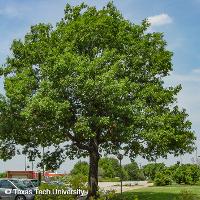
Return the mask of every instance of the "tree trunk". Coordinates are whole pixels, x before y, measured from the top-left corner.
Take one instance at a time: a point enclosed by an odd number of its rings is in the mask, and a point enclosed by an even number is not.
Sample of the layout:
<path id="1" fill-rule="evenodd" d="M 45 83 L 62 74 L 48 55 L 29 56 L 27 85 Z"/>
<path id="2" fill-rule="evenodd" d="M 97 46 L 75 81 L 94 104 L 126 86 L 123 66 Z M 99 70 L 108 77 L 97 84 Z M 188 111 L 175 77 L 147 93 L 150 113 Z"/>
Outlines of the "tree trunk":
<path id="1" fill-rule="evenodd" d="M 97 199 L 98 197 L 98 193 L 97 195 L 98 189 L 98 164 L 100 156 L 99 157 L 98 149 L 94 150 L 90 152 L 89 163 L 89 169 L 88 186 L 89 186 L 88 191 L 87 199 L 89 200 L 90 199 Z"/>

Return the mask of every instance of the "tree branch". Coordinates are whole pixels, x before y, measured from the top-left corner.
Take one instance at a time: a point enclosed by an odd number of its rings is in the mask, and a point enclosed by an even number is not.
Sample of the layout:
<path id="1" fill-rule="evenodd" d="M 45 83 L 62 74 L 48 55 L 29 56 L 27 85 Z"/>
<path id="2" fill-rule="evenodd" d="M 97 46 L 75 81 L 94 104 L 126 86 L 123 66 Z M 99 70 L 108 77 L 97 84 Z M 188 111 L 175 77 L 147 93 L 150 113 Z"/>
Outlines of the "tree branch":
<path id="1" fill-rule="evenodd" d="M 89 151 L 90 149 L 90 147 L 81 143 L 81 142 L 77 140 L 77 138 L 72 135 L 68 132 L 67 134 L 66 132 L 66 136 L 70 139 L 71 139 L 71 140 L 73 143 L 75 145 L 79 148 L 83 150 L 85 150 Z"/>

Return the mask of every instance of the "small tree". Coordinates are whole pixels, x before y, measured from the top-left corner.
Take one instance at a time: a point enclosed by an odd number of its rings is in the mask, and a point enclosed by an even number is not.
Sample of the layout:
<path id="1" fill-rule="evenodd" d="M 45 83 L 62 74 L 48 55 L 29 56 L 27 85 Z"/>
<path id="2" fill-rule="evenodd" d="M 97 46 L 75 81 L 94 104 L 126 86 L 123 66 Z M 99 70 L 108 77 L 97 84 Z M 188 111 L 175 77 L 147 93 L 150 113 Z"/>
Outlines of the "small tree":
<path id="1" fill-rule="evenodd" d="M 70 173 L 72 175 L 76 175 L 81 174 L 87 176 L 88 176 L 89 171 L 89 167 L 88 163 L 84 161 L 84 162 L 79 161 L 79 162 L 76 163 Z"/>
<path id="2" fill-rule="evenodd" d="M 128 175 L 128 180 L 144 180 L 144 175 L 142 170 L 140 169 L 139 168 L 137 163 L 133 161 L 132 163 L 131 161 L 131 163 L 124 166 L 124 168 Z"/>
<path id="3" fill-rule="evenodd" d="M 156 174 L 154 180 L 154 182 L 156 186 L 160 186 L 171 185 L 173 180 L 172 177 L 172 172 L 168 169 L 167 168 L 165 169 L 164 170 L 159 172 L 159 170 Z"/>
<path id="4" fill-rule="evenodd" d="M 150 163 L 146 165 L 143 167 L 143 169 L 144 175 L 150 180 L 154 180 L 156 175 L 158 172 L 162 173 L 165 169 L 166 167 L 164 163 Z"/>
<path id="5" fill-rule="evenodd" d="M 103 170 L 103 174 L 102 174 L 104 178 L 110 178 L 119 177 L 120 175 L 120 168 L 118 160 L 114 158 L 110 158 L 106 157 L 105 158 L 101 158 L 99 162 L 99 167 Z"/>
<path id="6" fill-rule="evenodd" d="M 183 184 L 187 184 L 192 185 L 198 182 L 200 178 L 200 167 L 198 165 L 194 164 L 183 164 L 185 165 L 181 165 L 176 168 L 177 169 L 173 171 L 173 177 L 176 182 L 176 183 L 181 184 L 181 183 Z"/>
<path id="7" fill-rule="evenodd" d="M 11 53 L 1 71 L 4 77 L 5 97 L 1 97 L 0 110 L 0 122 L 1 156 L 10 155 L 7 159 L 15 155 L 15 149 L 21 144 L 24 148 L 23 153 L 27 153 L 41 157 L 40 148 L 51 146 L 51 150 L 46 153 L 43 160 L 47 168 L 56 169 L 68 157 L 72 159 L 76 157 L 89 157 L 89 176 L 88 180 L 89 188 L 88 198 L 97 197 L 98 179 L 98 164 L 101 154 L 116 154 L 122 152 L 133 159 L 138 155 L 151 160 L 161 156 L 165 157 L 169 154 L 179 155 L 193 150 L 194 133 L 190 130 L 192 125 L 187 119 L 187 114 L 185 110 L 180 110 L 176 105 L 176 96 L 182 87 L 165 87 L 163 80 L 172 69 L 172 53 L 166 50 L 166 44 L 161 33 L 151 33 L 147 32 L 149 25 L 145 20 L 141 25 L 137 25 L 125 19 L 111 2 L 102 9 L 98 10 L 94 7 L 90 7 L 84 4 L 73 7 L 66 5 L 64 18 L 53 27 L 49 24 L 39 24 L 31 27 L 30 31 L 26 34 L 23 40 L 14 40 L 11 47 Z"/>

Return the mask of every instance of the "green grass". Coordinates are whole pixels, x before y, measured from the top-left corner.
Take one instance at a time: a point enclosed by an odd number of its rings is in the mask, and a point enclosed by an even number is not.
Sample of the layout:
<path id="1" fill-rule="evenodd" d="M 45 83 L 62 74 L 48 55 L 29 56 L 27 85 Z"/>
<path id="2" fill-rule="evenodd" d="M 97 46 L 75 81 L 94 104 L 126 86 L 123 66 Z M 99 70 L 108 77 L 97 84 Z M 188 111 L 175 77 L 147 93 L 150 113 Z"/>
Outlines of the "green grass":
<path id="1" fill-rule="evenodd" d="M 124 192 L 122 196 L 120 195 L 119 194 L 117 199 L 116 197 L 116 200 L 120 199 L 127 200 L 134 200 L 134 196 L 137 195 L 139 200 L 176 200 L 177 197 L 181 195 L 179 194 L 183 191 L 188 191 L 192 193 L 194 195 L 195 199 L 196 200 L 200 199 L 200 186 L 168 186 L 164 187 L 148 187 L 148 188 L 133 190 L 135 191 Z M 185 200 L 187 200 L 186 198 Z"/>

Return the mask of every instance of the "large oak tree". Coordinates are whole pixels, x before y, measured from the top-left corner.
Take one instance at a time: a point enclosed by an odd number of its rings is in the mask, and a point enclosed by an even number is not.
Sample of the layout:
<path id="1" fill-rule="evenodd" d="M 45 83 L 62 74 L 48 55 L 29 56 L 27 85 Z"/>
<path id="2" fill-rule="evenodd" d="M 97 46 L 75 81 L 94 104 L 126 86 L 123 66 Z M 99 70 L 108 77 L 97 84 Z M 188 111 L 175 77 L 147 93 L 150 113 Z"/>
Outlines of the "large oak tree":
<path id="1" fill-rule="evenodd" d="M 172 53 L 166 49 L 166 43 L 161 33 L 151 33 L 147 31 L 149 24 L 145 21 L 138 25 L 126 20 L 111 2 L 100 10 L 83 4 L 73 7 L 66 5 L 64 17 L 54 27 L 49 24 L 42 24 L 34 25 L 22 40 L 14 40 L 11 47 L 12 55 L 8 57 L 6 62 L 1 70 L 4 77 L 5 95 L 1 97 L 0 112 L 0 120 L 1 157 L 8 158 L 13 156 L 18 145 L 23 145 L 24 153 L 28 152 L 40 157 L 40 147 L 55 147 L 46 153 L 43 160 L 49 168 L 57 168 L 67 157 L 71 158 L 89 156 L 89 196 L 96 196 L 98 181 L 98 162 L 101 154 L 116 154 L 121 151 L 132 159 L 139 155 L 148 159 L 153 159 L 170 154 L 178 155 L 187 152 L 191 152 L 193 148 L 194 134 L 191 130 L 191 123 L 187 119 L 187 113 L 177 107 L 176 96 L 182 87 L 165 87 L 163 78 L 169 75 L 172 68 Z"/>

